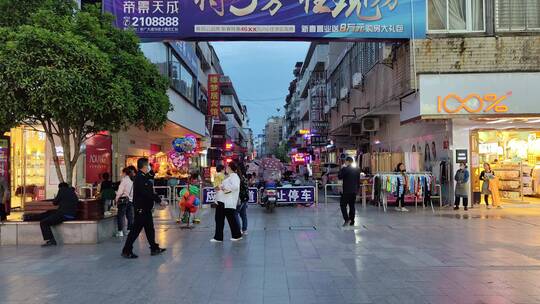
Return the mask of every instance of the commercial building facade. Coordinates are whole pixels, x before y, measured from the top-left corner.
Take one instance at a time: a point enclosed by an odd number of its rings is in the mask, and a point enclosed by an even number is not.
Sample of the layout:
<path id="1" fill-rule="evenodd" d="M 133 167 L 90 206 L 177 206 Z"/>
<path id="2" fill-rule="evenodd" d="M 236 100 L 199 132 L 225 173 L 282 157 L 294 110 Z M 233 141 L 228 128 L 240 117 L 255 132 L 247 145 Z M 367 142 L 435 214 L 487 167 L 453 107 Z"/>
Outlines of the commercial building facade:
<path id="1" fill-rule="evenodd" d="M 534 107 L 534 94 L 524 98 L 523 92 L 532 92 L 540 70 L 540 32 L 538 3 L 520 2 L 511 8 L 505 0 L 488 0 L 484 1 L 463 1 L 463 4 L 443 1 L 428 1 L 428 38 L 393 44 L 375 42 L 330 44 L 328 83 L 330 95 L 330 118 L 331 132 L 338 154 L 350 149 L 355 150 L 363 166 L 372 171 L 392 170 L 398 161 L 413 153 L 417 155 L 414 162 L 408 161 L 408 171 L 427 171 L 433 174 L 442 188 L 444 202 L 453 202 L 453 176 L 459 162 L 466 161 L 471 171 L 470 197 L 479 202 L 480 183 L 478 177 L 483 162 L 488 162 L 510 180 L 500 190 L 509 202 L 521 201 L 529 193 L 536 194 L 532 172 L 536 164 L 536 133 L 540 111 Z M 447 11 L 461 8 L 469 17 L 440 14 L 439 10 Z M 379 158 L 385 153 L 406 155 L 401 158 Z M 508 148 L 508 142 L 513 142 L 514 148 Z M 465 155 L 467 159 L 458 159 L 458 155 Z"/>

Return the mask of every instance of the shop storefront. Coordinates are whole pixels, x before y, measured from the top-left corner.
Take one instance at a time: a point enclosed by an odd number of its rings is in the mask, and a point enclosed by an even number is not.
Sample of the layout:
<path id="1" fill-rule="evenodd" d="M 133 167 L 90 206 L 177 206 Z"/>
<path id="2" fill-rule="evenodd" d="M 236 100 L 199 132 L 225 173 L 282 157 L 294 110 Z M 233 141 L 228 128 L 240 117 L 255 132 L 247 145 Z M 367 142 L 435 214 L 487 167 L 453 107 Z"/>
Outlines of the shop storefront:
<path id="1" fill-rule="evenodd" d="M 485 203 L 480 198 L 482 183 L 479 178 L 484 165 L 489 163 L 499 180 L 499 191 L 504 203 L 540 203 L 540 179 L 540 150 L 540 116 L 540 101 L 534 99 L 540 95 L 540 87 L 530 87 L 530 83 L 540 83 L 540 73 L 481 73 L 477 74 L 452 74 L 420 75 L 420 91 L 405 105 L 401 115 L 401 121 L 404 126 L 415 122 L 438 121 L 445 122 L 449 137 L 449 148 L 453 173 L 457 170 L 459 162 L 466 162 L 471 173 L 470 191 L 469 196 L 477 203 Z"/>

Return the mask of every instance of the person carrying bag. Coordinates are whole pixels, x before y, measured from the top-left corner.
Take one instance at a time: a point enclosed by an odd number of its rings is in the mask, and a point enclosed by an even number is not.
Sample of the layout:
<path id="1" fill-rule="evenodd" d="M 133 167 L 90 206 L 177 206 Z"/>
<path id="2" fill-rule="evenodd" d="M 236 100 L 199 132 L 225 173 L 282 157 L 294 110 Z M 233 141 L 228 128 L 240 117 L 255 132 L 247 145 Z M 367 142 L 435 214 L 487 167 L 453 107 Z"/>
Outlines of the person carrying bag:
<path id="1" fill-rule="evenodd" d="M 127 226 L 128 230 L 131 230 L 133 223 L 134 219 L 133 196 L 133 182 L 130 177 L 131 173 L 131 170 L 125 167 L 122 172 L 122 179 L 117 192 L 115 201 L 117 202 L 117 222 L 118 228 L 117 237 L 124 237 L 124 216 L 127 220 Z"/>

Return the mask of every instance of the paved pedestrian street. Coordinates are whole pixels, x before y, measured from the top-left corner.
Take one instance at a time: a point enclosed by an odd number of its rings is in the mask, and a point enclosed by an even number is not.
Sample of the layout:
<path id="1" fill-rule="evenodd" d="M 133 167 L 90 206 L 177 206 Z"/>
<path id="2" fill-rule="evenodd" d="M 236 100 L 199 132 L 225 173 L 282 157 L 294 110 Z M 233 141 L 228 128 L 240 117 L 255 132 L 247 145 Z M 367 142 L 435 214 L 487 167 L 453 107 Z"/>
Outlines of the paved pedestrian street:
<path id="1" fill-rule="evenodd" d="M 56 248 L 27 247 L 1 247 L 0 252 L 0 292 L 3 304 L 60 303 L 178 303 L 246 304 L 371 303 L 415 303 L 459 304 L 474 303 L 540 303 L 540 208 L 507 208 L 503 210 L 486 210 L 477 208 L 468 212 L 444 210 L 433 215 L 429 209 L 400 213 L 390 211 L 386 214 L 374 207 L 358 211 L 356 228 L 342 228 L 338 204 L 329 204 L 327 208 L 279 207 L 274 214 L 268 214 L 258 207 L 250 207 L 248 211 L 250 223 L 249 235 L 241 242 L 209 243 L 213 230 L 213 209 L 203 209 L 201 224 L 192 230 L 180 230 L 165 210 L 157 217 L 158 241 L 169 250 L 163 256 L 151 257 L 142 235 L 134 250 L 140 255 L 139 260 L 126 260 L 120 257 L 122 241 L 117 239 L 93 246 L 60 246 Z"/>

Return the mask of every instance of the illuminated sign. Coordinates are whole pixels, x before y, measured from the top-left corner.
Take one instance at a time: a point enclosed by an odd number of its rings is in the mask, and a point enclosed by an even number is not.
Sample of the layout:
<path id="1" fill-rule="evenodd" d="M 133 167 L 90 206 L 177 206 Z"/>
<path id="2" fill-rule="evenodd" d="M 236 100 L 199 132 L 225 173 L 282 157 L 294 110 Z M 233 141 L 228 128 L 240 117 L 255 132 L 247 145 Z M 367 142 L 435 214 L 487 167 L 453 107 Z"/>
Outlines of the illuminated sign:
<path id="1" fill-rule="evenodd" d="M 219 118 L 220 114 L 220 99 L 221 95 L 220 86 L 220 74 L 210 74 L 208 77 L 208 116 L 215 118 Z"/>
<path id="2" fill-rule="evenodd" d="M 403 103 L 403 108 L 400 114 L 401 122 L 421 117 L 429 119 L 447 119 L 452 116 L 507 116 L 530 116 L 540 113 L 540 102 L 536 102 L 535 98 L 540 95 L 540 85 L 534 85 L 540 83 L 540 72 L 507 72 L 503 73 L 471 73 L 449 74 L 419 74 L 419 89 L 418 94 L 414 94 L 405 99 Z"/>
<path id="3" fill-rule="evenodd" d="M 229 151 L 232 150 L 234 145 L 232 144 L 234 143 L 226 143 L 225 148 L 228 152 Z"/>
<path id="4" fill-rule="evenodd" d="M 506 113 L 509 109 L 507 105 L 503 103 L 506 99 L 512 95 L 512 91 L 505 94 L 507 95 L 498 96 L 497 94 L 485 94 L 487 95 L 472 94 L 462 97 L 456 94 L 449 94 L 443 97 L 441 96 L 438 97 L 437 105 L 438 113 L 456 114 L 461 113 L 477 114 L 493 112 L 494 113 Z"/>
<path id="5" fill-rule="evenodd" d="M 310 130 L 308 129 L 301 129 L 303 130 L 299 130 L 299 134 L 302 135 L 306 135 L 310 134 Z"/>

